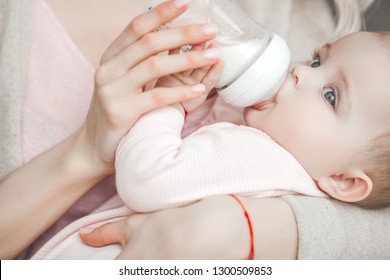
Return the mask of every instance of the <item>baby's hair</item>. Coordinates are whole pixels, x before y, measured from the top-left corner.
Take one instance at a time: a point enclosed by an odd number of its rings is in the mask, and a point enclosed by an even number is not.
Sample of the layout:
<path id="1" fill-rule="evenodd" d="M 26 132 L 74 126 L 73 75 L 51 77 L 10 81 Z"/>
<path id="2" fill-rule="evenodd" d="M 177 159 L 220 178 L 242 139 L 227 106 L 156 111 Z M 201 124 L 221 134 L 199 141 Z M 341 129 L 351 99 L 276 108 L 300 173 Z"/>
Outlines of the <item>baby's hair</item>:
<path id="1" fill-rule="evenodd" d="M 380 31 L 378 32 L 373 32 L 373 33 L 383 44 L 386 48 L 390 50 L 390 31 Z"/>
<path id="2" fill-rule="evenodd" d="M 390 122 L 385 120 L 385 130 L 376 137 L 362 154 L 356 157 L 357 161 L 362 164 L 364 170 L 373 182 L 373 189 L 371 194 L 365 199 L 355 203 L 355 204 L 365 208 L 380 208 L 390 206 Z M 384 46 L 386 48 L 390 51 L 390 32 L 373 32 L 372 34 L 377 37 Z M 390 95 L 390 89 L 388 93 Z"/>
<path id="3" fill-rule="evenodd" d="M 357 157 L 358 162 L 362 163 L 364 170 L 371 179 L 373 183 L 373 189 L 370 195 L 362 201 L 355 202 L 356 205 L 366 208 L 381 208 L 390 206 L 390 130 L 375 138 L 370 145 L 362 154 Z"/>

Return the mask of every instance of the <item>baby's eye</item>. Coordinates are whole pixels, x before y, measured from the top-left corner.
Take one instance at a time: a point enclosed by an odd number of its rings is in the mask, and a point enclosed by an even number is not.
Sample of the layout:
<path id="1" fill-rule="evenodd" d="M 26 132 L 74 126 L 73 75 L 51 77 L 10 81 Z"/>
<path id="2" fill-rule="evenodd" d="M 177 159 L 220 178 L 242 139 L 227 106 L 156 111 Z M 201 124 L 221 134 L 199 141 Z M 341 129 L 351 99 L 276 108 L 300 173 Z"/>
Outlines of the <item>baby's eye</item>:
<path id="1" fill-rule="evenodd" d="M 327 102 L 333 107 L 335 107 L 337 100 L 337 90 L 332 86 L 325 86 L 322 91 L 323 96 L 326 102 Z"/>
<path id="2" fill-rule="evenodd" d="M 314 57 L 310 64 L 310 67 L 315 68 L 320 67 L 321 64 L 320 59 L 319 57 Z"/>
<path id="3" fill-rule="evenodd" d="M 315 50 L 312 55 L 312 61 L 310 63 L 310 67 L 315 68 L 320 67 L 321 63 L 321 61 L 320 54 L 318 50 Z"/>

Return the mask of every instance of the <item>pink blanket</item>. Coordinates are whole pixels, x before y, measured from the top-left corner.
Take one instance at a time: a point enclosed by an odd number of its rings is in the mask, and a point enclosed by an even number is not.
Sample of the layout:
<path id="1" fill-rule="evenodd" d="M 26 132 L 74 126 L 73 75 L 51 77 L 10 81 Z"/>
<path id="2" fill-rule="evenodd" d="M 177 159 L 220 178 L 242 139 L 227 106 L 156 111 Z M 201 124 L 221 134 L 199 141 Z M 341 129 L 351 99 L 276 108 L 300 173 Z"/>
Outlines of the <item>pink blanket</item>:
<path id="1" fill-rule="evenodd" d="M 45 244 L 31 259 L 114 259 L 121 252 L 121 246 L 118 244 L 111 245 L 100 248 L 96 248 L 84 245 L 79 237 L 78 231 L 84 227 L 91 227 L 95 228 L 105 223 L 116 221 L 126 217 L 132 213 L 122 202 L 119 197 L 116 195 L 105 203 L 93 213 L 75 221 L 66 227 Z"/>

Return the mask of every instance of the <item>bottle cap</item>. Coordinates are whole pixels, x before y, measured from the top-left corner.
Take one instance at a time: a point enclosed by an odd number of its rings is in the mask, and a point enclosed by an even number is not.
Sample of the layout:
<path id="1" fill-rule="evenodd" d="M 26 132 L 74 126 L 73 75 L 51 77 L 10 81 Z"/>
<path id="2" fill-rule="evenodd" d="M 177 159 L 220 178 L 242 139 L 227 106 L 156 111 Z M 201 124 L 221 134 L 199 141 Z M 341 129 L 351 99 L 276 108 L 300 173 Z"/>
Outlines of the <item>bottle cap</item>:
<path id="1" fill-rule="evenodd" d="M 262 101 L 272 98 L 282 84 L 286 76 L 290 62 L 290 52 L 286 43 L 281 37 L 276 34 L 273 34 L 265 50 L 244 73 L 230 84 L 222 88 L 218 89 L 218 93 L 224 101 L 238 107 L 245 107 L 250 106 Z"/>

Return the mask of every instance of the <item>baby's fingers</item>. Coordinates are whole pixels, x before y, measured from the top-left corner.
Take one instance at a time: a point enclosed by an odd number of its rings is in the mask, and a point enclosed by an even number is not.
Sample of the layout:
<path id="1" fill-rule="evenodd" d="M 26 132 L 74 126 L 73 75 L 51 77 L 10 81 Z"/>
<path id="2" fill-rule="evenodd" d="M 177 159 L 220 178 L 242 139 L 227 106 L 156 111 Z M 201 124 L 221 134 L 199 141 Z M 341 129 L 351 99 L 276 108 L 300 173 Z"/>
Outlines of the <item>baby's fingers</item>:
<path id="1" fill-rule="evenodd" d="M 192 71 L 188 77 L 193 81 L 195 81 L 198 83 L 202 83 L 206 85 L 206 92 L 208 92 L 213 88 L 215 87 L 223 69 L 223 63 L 222 61 L 218 61 L 218 62 L 212 65 L 207 65 L 196 69 Z M 217 49 L 216 45 L 212 44 L 206 48 L 208 49 L 206 50 L 217 50 Z M 197 50 L 204 49 L 204 44 L 200 45 L 195 46 L 194 50 Z"/>
<path id="2" fill-rule="evenodd" d="M 216 63 L 217 64 L 212 65 L 205 76 L 201 81 L 205 86 L 206 88 L 206 92 L 210 92 L 214 87 L 216 87 L 218 80 L 222 72 L 223 68 L 223 63 L 221 60 Z M 202 69 L 200 69 L 196 71 L 200 71 L 199 75 L 203 75 Z M 198 75 L 197 73 L 193 73 L 193 75 Z"/>
<path id="3" fill-rule="evenodd" d="M 197 84 L 192 86 L 185 86 L 170 88 L 156 88 L 152 90 L 143 93 L 137 96 L 138 100 L 137 104 L 139 104 L 138 108 L 142 111 L 149 111 L 162 106 L 179 103 L 199 96 L 205 93 L 206 86 L 202 84 Z"/>

